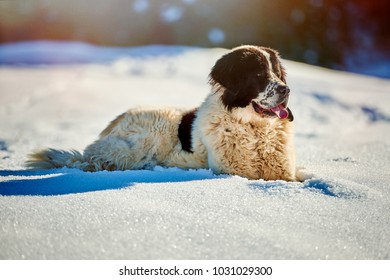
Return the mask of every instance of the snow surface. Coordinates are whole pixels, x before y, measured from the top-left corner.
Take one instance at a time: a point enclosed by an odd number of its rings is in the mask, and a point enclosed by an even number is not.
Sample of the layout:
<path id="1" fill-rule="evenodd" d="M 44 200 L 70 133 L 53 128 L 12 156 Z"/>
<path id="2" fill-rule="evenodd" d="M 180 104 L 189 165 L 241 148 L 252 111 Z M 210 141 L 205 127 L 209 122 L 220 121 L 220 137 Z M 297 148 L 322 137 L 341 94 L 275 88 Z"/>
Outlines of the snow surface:
<path id="1" fill-rule="evenodd" d="M 304 182 L 249 180 L 236 176 L 214 175 L 208 170 L 186 170 L 158 167 L 151 171 L 125 171 L 89 173 L 71 169 L 34 171 L 26 170 L 23 165 L 26 155 L 35 148 L 48 147 L 80 150 L 93 141 L 109 121 L 130 107 L 143 106 L 177 106 L 189 108 L 198 106 L 208 93 L 207 76 L 213 63 L 227 50 L 154 46 L 124 49 L 96 47 L 77 43 L 35 42 L 0 46 L 0 198 L 0 259 L 390 259 L 390 197 L 389 193 L 390 163 L 390 81 L 328 70 L 285 60 L 289 84 L 292 90 L 291 107 L 295 117 L 297 160 L 307 178 Z"/>

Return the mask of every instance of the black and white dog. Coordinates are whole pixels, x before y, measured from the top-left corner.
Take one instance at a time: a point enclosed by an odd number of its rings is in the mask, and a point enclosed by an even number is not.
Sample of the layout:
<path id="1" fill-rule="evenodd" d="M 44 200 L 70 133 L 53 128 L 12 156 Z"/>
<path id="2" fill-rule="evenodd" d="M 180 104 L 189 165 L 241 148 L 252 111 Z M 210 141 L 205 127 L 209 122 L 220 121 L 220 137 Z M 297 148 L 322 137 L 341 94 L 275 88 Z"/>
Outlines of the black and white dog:
<path id="1" fill-rule="evenodd" d="M 99 139 L 87 147 L 83 154 L 74 151 L 70 152 L 48 149 L 31 154 L 27 164 L 30 168 L 41 169 L 65 167 L 77 168 L 87 171 L 143 169 L 150 169 L 157 165 L 170 167 L 193 168 L 210 168 L 217 174 L 222 173 L 233 174 L 253 179 L 275 180 L 280 179 L 290 181 L 296 180 L 292 125 L 293 116 L 288 106 L 290 91 L 286 83 L 285 72 L 277 52 L 269 48 L 254 46 L 241 46 L 232 50 L 220 58 L 211 70 L 210 77 L 211 92 L 200 107 L 188 112 L 180 109 L 165 108 L 155 109 L 131 109 L 117 117 L 101 133 Z"/>

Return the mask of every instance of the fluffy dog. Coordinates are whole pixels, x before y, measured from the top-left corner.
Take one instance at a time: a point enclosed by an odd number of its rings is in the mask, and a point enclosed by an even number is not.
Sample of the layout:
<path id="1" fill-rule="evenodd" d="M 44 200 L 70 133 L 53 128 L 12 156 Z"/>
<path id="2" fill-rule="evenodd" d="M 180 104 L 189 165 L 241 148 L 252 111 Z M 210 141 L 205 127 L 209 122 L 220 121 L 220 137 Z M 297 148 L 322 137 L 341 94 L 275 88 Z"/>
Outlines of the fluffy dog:
<path id="1" fill-rule="evenodd" d="M 292 124 L 293 116 L 288 106 L 289 94 L 290 90 L 286 84 L 285 71 L 281 64 L 279 54 L 273 49 L 255 46 L 242 46 L 233 49 L 218 60 L 212 69 L 208 79 L 212 90 L 200 107 L 190 111 L 171 108 L 151 109 L 131 109 L 114 119 L 101 133 L 99 139 L 87 147 L 83 154 L 75 151 L 64 151 L 48 149 L 31 154 L 27 164 L 30 168 L 41 169 L 68 167 L 81 169 L 85 171 L 150 169 L 157 165 L 190 169 L 209 168 L 216 174 L 224 173 L 242 176 L 250 179 L 281 180 L 293 181 L 297 179 L 295 172 L 295 155 L 293 143 Z"/>

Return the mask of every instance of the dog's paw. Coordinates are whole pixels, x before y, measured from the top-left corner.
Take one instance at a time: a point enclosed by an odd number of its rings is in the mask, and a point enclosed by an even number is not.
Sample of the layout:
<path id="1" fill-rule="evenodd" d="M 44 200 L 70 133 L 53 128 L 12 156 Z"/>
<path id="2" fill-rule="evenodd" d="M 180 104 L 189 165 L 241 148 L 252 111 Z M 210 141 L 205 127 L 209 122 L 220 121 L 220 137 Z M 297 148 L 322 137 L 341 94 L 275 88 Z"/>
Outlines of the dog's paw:
<path id="1" fill-rule="evenodd" d="M 295 172 L 296 180 L 302 182 L 306 180 L 311 179 L 314 177 L 314 174 L 309 171 L 304 167 L 297 167 Z"/>

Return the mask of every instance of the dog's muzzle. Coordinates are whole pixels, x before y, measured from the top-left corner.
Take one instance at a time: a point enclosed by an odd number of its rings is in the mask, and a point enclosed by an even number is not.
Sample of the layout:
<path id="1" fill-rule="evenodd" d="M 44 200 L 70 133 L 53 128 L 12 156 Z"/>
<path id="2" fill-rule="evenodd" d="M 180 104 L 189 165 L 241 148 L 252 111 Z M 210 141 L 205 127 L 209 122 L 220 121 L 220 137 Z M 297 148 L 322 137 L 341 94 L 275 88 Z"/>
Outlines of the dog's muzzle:
<path id="1" fill-rule="evenodd" d="M 285 119 L 289 117 L 289 111 L 287 108 L 289 99 L 289 95 L 290 91 L 289 87 L 283 83 L 276 81 L 270 83 L 269 87 L 267 89 L 266 93 L 264 93 L 263 98 L 259 100 L 254 99 L 252 102 L 252 106 L 256 112 L 262 115 L 267 115 L 276 116 L 281 119 Z"/>

